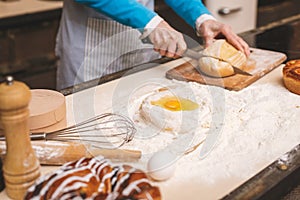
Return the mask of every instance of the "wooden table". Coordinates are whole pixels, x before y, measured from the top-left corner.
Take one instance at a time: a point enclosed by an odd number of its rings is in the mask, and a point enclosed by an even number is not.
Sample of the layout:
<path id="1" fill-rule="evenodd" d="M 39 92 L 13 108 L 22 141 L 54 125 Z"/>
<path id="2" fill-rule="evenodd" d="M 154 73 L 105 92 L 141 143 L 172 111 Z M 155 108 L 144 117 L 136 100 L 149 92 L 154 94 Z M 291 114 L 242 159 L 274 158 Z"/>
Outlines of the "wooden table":
<path id="1" fill-rule="evenodd" d="M 62 8 L 62 1 L 56 1 L 48 0 L 50 1 L 38 0 L 18 0 L 14 1 L 10 1 L 4 2 L 6 1 L 0 1 L 0 11 L 1 9 L 0 15 L 0 19 L 3 18 L 13 17 L 21 15 L 31 14 L 41 12 Z"/>

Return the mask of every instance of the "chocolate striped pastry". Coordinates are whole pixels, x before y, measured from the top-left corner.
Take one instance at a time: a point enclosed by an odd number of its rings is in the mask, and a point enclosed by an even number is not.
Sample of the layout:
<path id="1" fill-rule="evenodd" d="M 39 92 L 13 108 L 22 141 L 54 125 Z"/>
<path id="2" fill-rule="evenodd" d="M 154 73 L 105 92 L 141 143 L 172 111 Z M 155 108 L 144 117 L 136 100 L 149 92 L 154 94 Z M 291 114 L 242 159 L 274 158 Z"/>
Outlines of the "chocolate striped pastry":
<path id="1" fill-rule="evenodd" d="M 28 189 L 25 199 L 58 199 L 62 200 L 67 199 L 91 199 L 100 200 L 104 199 L 111 200 L 139 199 L 152 200 L 158 200 L 162 198 L 158 187 L 152 186 L 145 173 L 128 165 L 120 165 L 112 166 L 110 162 L 102 157 L 97 157 L 95 158 L 83 158 L 77 161 L 71 162 L 64 165 L 58 170 L 53 173 L 47 175 L 39 178 L 33 186 Z"/>
<path id="2" fill-rule="evenodd" d="M 285 66 L 283 68 L 283 81 L 286 88 L 290 91 L 296 94 L 299 94 L 300 96 L 300 60 L 292 60 L 288 62 L 287 62 Z"/>

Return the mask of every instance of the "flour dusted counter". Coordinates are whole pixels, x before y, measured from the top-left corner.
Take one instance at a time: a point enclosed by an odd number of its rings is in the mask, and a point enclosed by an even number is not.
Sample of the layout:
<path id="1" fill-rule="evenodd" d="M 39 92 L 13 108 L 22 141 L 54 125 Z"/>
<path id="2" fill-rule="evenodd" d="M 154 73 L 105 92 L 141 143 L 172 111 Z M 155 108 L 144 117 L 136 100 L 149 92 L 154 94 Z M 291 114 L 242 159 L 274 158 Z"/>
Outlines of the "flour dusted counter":
<path id="1" fill-rule="evenodd" d="M 154 183 L 161 188 L 163 199 L 217 199 L 223 197 L 255 175 L 274 161 L 280 159 L 279 163 L 287 161 L 287 169 L 292 166 L 288 165 L 292 158 L 284 155 L 299 143 L 298 124 L 295 119 L 299 119 L 299 97 L 287 91 L 281 81 L 282 74 L 280 66 L 251 86 L 239 92 L 234 92 L 208 86 L 167 80 L 164 75 L 167 70 L 181 64 L 185 60 L 176 60 L 154 68 L 129 75 L 119 79 L 66 96 L 67 100 L 68 119 L 70 123 L 87 117 L 93 113 L 98 113 L 111 111 L 124 113 L 129 108 L 128 114 L 132 116 L 140 99 L 141 92 L 147 93 L 156 84 L 160 85 L 195 89 L 197 100 L 205 99 L 206 105 L 209 107 L 210 91 L 214 90 L 215 94 L 220 94 L 224 104 L 224 119 L 219 140 L 216 146 L 205 158 L 199 159 L 199 153 L 201 149 L 201 145 L 194 151 L 186 155 L 182 155 L 178 158 L 175 173 L 168 181 Z M 164 148 L 168 143 L 172 149 L 172 144 L 183 144 L 189 147 L 193 140 L 184 141 L 177 143 L 172 134 L 163 132 L 149 137 L 141 137 L 144 133 L 138 132 L 134 140 L 123 147 L 127 149 L 141 150 L 143 154 L 142 158 L 137 162 L 130 162 L 130 164 L 145 170 L 147 160 L 152 153 Z M 139 91 L 140 87 L 150 82 L 148 90 Z M 287 172 L 276 167 L 274 172 L 281 174 Z M 261 191 L 255 190 L 256 194 L 267 192 L 264 187 Z M 201 139 L 201 134 L 197 133 L 194 138 Z M 203 123 L 205 129 L 210 128 Z M 208 119 L 204 118 L 203 122 Z"/>
<path id="2" fill-rule="evenodd" d="M 293 158 L 283 154 L 294 148 L 299 142 L 299 124 L 296 119 L 300 117 L 299 97 L 287 91 L 281 83 L 281 66 L 254 84 L 239 92 L 226 91 L 222 89 L 214 88 L 220 94 L 224 94 L 224 119 L 218 142 L 214 149 L 204 158 L 200 159 L 198 154 L 201 150 L 201 145 L 194 151 L 186 155 L 182 155 L 178 158 L 175 173 L 168 181 L 154 183 L 161 189 L 163 199 L 217 199 L 223 197 L 242 184 L 274 161 L 277 160 L 287 165 L 287 170 L 271 169 L 280 174 L 287 173 L 293 163 Z M 200 99 L 209 99 L 209 97 L 202 97 L 201 94 L 209 95 L 212 86 L 207 86 L 167 80 L 163 75 L 169 69 L 181 63 L 181 59 L 154 68 L 140 72 L 88 89 L 66 96 L 67 106 L 67 117 L 70 124 L 94 113 L 100 113 L 110 111 L 123 112 L 129 108 L 129 115 L 136 107 L 131 107 L 127 101 L 128 97 L 139 97 L 127 93 L 150 81 L 164 85 L 195 88 Z M 141 150 L 143 155 L 139 161 L 128 163 L 145 170 L 147 160 L 152 153 L 164 148 L 167 143 L 172 145 L 168 146 L 173 149 L 172 144 L 182 144 L 189 148 L 194 140 L 182 141 L 178 143 L 170 133 L 162 133 L 148 137 L 141 137 L 143 133 L 138 132 L 133 141 L 123 147 L 127 149 Z M 42 174 L 57 169 L 57 167 L 48 167 L 42 166 Z M 138 98 L 130 99 L 130 105 L 138 104 Z M 200 139 L 201 135 L 197 133 L 193 139 Z M 260 192 L 266 192 L 263 187 L 262 191 L 256 191 L 256 194 Z M 121 90 L 124 86 L 128 91 Z M 267 181 L 261 178 L 261 182 Z M 2 198 L 6 192 L 2 192 Z M 209 102 L 205 101 L 208 106 Z"/>
<path id="3" fill-rule="evenodd" d="M 281 67 L 279 67 L 249 87 L 238 92 L 229 91 L 214 87 L 190 83 L 171 81 L 164 78 L 164 73 L 169 69 L 183 62 L 183 60 L 177 60 L 154 68 L 146 70 L 88 89 L 67 96 L 68 121 L 71 122 L 86 118 L 93 113 L 98 113 L 111 111 L 124 113 L 127 109 L 130 116 L 134 113 L 141 98 L 138 88 L 151 82 L 150 90 L 154 83 L 165 86 L 187 88 L 193 88 L 197 99 L 201 100 L 205 99 L 206 106 L 210 107 L 209 100 L 211 91 L 215 92 L 224 103 L 224 117 L 219 139 L 214 149 L 204 158 L 200 159 L 199 154 L 201 150 L 201 145 L 194 151 L 186 155 L 182 155 L 178 158 L 175 173 L 168 181 L 154 183 L 161 188 L 163 199 L 217 199 L 223 197 L 255 175 L 274 161 L 281 158 L 282 162 L 289 161 L 292 157 L 282 155 L 294 148 L 299 142 L 299 125 L 296 121 L 300 118 L 299 105 L 299 97 L 287 91 L 281 81 Z M 142 137 L 145 132 L 138 131 L 134 139 L 123 148 L 142 151 L 142 158 L 137 162 L 131 162 L 130 164 L 146 171 L 147 160 L 152 153 L 164 148 L 168 145 L 175 150 L 183 145 L 188 148 L 197 140 L 201 140 L 201 132 L 194 135 L 193 140 L 186 135 L 187 141 L 174 139 L 174 134 L 160 132 L 149 137 Z M 209 124 L 205 123 L 208 118 L 203 118 L 203 126 L 205 130 L 209 130 Z M 275 172 L 284 173 L 288 172 L 275 168 Z M 255 192 L 268 192 L 263 189 Z"/>
<path id="4" fill-rule="evenodd" d="M 203 159 L 199 158 L 200 147 L 191 153 L 179 158 L 174 176 L 166 182 L 156 183 L 161 188 L 164 199 L 217 199 L 223 197 L 273 162 L 280 158 L 284 161 L 288 161 L 289 157 L 283 155 L 299 144 L 299 125 L 296 121 L 300 118 L 299 103 L 299 97 L 287 91 L 281 83 L 281 66 L 254 84 L 239 92 L 224 91 L 224 100 L 225 111 L 221 134 L 216 147 Z M 126 101 L 128 97 L 126 91 L 118 89 L 125 87 L 130 91 L 137 89 L 148 81 L 155 82 L 164 85 L 171 85 L 186 88 L 188 83 L 174 82 L 164 79 L 163 74 L 169 69 L 178 64 L 180 60 L 128 76 L 118 80 L 76 93 L 67 98 L 72 101 L 72 116 L 86 113 L 88 105 L 94 101 L 93 109 L 97 112 L 112 110 L 116 112 L 123 111 L 128 104 L 133 105 L 135 101 L 128 103 Z M 142 150 L 143 156 L 139 163 L 130 163 L 146 170 L 146 161 L 150 154 L 161 149 L 165 148 L 164 144 L 172 144 L 173 136 L 162 133 L 147 139 L 137 137 L 125 147 Z M 206 94 L 209 87 L 192 83 L 188 86 L 198 91 L 197 97 L 201 99 L 201 95 Z M 275 167 L 274 172 L 287 173 Z M 199 139 L 200 135 L 195 135 L 195 139 Z M 182 145 L 191 145 L 185 141 Z M 267 192 L 264 187 L 261 192 Z M 141 137 L 141 132 L 136 134 Z M 145 76 L 150 78 L 145 80 Z"/>

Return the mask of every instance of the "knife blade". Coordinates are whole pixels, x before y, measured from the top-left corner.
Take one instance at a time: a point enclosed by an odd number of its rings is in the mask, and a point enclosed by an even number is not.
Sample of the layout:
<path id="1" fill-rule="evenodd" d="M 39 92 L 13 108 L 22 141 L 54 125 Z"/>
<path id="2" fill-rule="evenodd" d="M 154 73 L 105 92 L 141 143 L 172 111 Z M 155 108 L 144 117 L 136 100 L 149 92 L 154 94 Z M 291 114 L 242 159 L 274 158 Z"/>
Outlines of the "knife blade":
<path id="1" fill-rule="evenodd" d="M 191 49 L 187 49 L 183 54 L 183 56 L 188 57 L 193 59 L 198 60 L 203 57 L 209 57 L 220 60 L 226 62 L 228 61 L 225 61 L 219 58 L 212 56 L 203 54 L 202 52 L 198 52 Z M 235 74 L 240 74 L 248 76 L 252 76 L 253 75 L 249 73 L 243 70 L 242 70 L 237 67 L 232 65 L 232 66 L 234 70 Z"/>

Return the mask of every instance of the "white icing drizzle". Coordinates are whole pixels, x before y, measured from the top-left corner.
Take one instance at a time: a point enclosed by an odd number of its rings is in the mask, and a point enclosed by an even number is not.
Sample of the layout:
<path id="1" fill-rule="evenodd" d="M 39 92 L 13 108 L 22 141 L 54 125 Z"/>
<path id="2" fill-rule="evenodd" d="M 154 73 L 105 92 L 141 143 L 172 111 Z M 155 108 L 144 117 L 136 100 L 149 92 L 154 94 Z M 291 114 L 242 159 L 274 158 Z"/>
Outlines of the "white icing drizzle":
<path id="1" fill-rule="evenodd" d="M 146 194 L 147 200 L 153 200 L 153 199 L 150 193 L 148 192 L 146 192 Z"/>
<path id="2" fill-rule="evenodd" d="M 100 163 L 97 167 L 95 171 L 95 175 L 96 173 L 99 177 L 102 171 L 105 167 L 110 167 L 110 164 L 106 162 L 102 162 L 104 163 Z"/>
<path id="3" fill-rule="evenodd" d="M 95 163 L 95 159 L 94 158 L 92 159 L 87 163 L 89 165 L 83 166 L 81 165 L 82 161 L 86 160 L 83 158 L 76 162 L 74 166 L 75 167 L 77 166 L 78 168 L 69 168 L 73 163 L 74 162 L 66 164 L 62 169 L 66 168 L 69 169 L 68 171 L 60 170 L 56 173 L 54 177 L 48 181 L 46 185 L 44 186 L 40 192 L 40 196 L 44 196 L 45 194 L 49 189 L 54 182 L 64 177 L 69 175 L 70 174 L 77 173 L 75 172 L 86 170 L 90 170 L 92 165 Z M 88 181 L 89 179 L 85 180 L 81 180 L 84 181 Z M 56 190 L 56 192 L 58 191 L 60 190 Z"/>
<path id="4" fill-rule="evenodd" d="M 79 199 L 77 200 L 82 200 L 82 198 L 80 197 L 72 197 L 75 195 L 71 193 L 66 193 L 62 195 L 59 199 L 60 200 L 67 200 L 72 198 L 72 200 Z"/>
<path id="5" fill-rule="evenodd" d="M 132 182 L 128 185 L 127 186 L 127 187 L 123 189 L 122 195 L 127 196 L 134 190 L 138 191 L 136 192 L 140 192 L 142 191 L 137 185 L 141 183 L 149 183 L 148 179 L 144 178 L 143 179 L 139 179 Z"/>
<path id="6" fill-rule="evenodd" d="M 126 175 L 120 178 L 117 183 L 116 186 L 113 191 L 119 191 L 119 189 L 123 182 L 124 182 L 131 176 L 131 172 L 132 173 L 136 170 L 135 168 L 131 168 Z M 124 170 L 124 168 L 120 168 L 119 173 L 122 173 Z"/>
<path id="7" fill-rule="evenodd" d="M 41 196 L 34 196 L 36 197 L 32 197 L 31 200 L 40 200 L 41 198 Z"/>
<path id="8" fill-rule="evenodd" d="M 84 170 L 82 169 L 73 169 L 71 170 L 70 170 L 60 174 L 56 173 L 56 177 L 55 175 L 52 179 L 49 180 L 45 186 L 44 185 L 41 191 L 40 190 L 40 194 L 41 196 L 45 195 L 45 194 L 53 184 L 55 182 L 62 178 L 64 178 L 64 177 L 77 172 L 78 171 Z"/>
<path id="9" fill-rule="evenodd" d="M 117 179 L 117 175 L 122 167 L 123 170 L 123 167 L 121 166 L 117 166 L 119 167 L 114 167 L 112 173 L 115 174 L 117 174 L 111 178 L 111 184 L 114 186 L 115 185 L 117 180 L 119 179 Z"/>
<path id="10" fill-rule="evenodd" d="M 106 198 L 106 200 L 115 200 L 119 195 L 119 193 L 117 192 L 111 192 L 111 194 L 110 192 Z"/>
<path id="11" fill-rule="evenodd" d="M 87 159 L 85 158 L 84 157 L 80 159 L 76 162 L 74 167 L 76 168 L 80 167 L 83 161 Z"/>
<path id="12" fill-rule="evenodd" d="M 74 181 L 76 181 L 75 184 L 71 185 L 73 186 L 72 190 L 77 189 L 84 185 L 80 184 L 76 184 L 76 183 L 83 182 L 89 182 L 89 180 L 95 175 L 91 174 L 87 174 L 87 175 L 83 177 L 77 176 L 73 176 L 69 177 L 66 179 L 60 184 L 52 195 L 53 198 L 58 198 L 58 196 L 62 193 L 69 192 L 71 187 L 66 187 L 68 184 Z"/>
<path id="13" fill-rule="evenodd" d="M 81 182 L 77 182 L 80 180 L 75 180 L 78 181 L 73 183 L 75 184 L 67 186 L 64 188 L 63 187 L 63 191 L 67 191 L 66 192 L 70 191 L 75 190 L 82 187 L 86 187 L 89 185 L 87 183 Z"/>
<path id="14" fill-rule="evenodd" d="M 112 176 L 113 178 L 114 173 L 115 175 L 116 169 L 113 169 L 110 173 L 106 173 L 102 178 L 101 180 L 101 184 L 99 185 L 98 192 L 104 191 L 103 190 L 104 186 L 105 186 L 105 182 L 107 179 L 111 179 Z"/>
<path id="15" fill-rule="evenodd" d="M 29 188 L 28 192 L 33 193 L 37 186 L 45 182 L 38 194 L 30 199 L 42 199 L 49 190 L 57 181 L 61 181 L 55 190 L 51 195 L 51 199 L 82 199 L 82 197 L 75 195 L 79 195 L 79 193 L 73 192 L 87 187 L 92 178 L 96 178 L 97 182 L 99 183 L 98 190 L 89 197 L 85 199 L 93 199 L 100 193 L 104 193 L 105 182 L 109 180 L 111 185 L 114 186 L 113 191 L 105 191 L 107 194 L 106 200 L 113 200 L 119 196 L 121 191 L 123 196 L 129 196 L 132 191 L 142 192 L 141 188 L 138 187 L 138 184 L 145 182 L 150 184 L 150 181 L 146 178 L 139 179 L 131 182 L 123 189 L 121 185 L 128 180 L 129 180 L 136 170 L 136 169 L 130 166 L 129 171 L 125 170 L 123 165 L 112 167 L 109 161 L 102 157 L 92 158 L 93 159 L 82 158 L 76 162 L 71 162 L 66 164 L 54 173 L 47 175 L 38 179 L 34 186 Z M 100 176 L 105 167 L 109 167 L 111 170 L 110 172 L 106 172 L 102 177 Z M 147 192 L 146 195 L 149 200 L 153 199 L 150 193 Z M 122 173 L 126 174 L 119 179 L 118 177 Z M 82 174 L 82 171 L 85 175 L 81 176 L 75 174 Z"/>
<path id="16" fill-rule="evenodd" d="M 114 168 L 113 172 L 117 174 L 116 175 L 112 177 L 111 181 L 112 185 L 115 185 L 118 180 L 118 174 L 124 172 L 124 169 L 122 165 L 115 167 Z"/>

